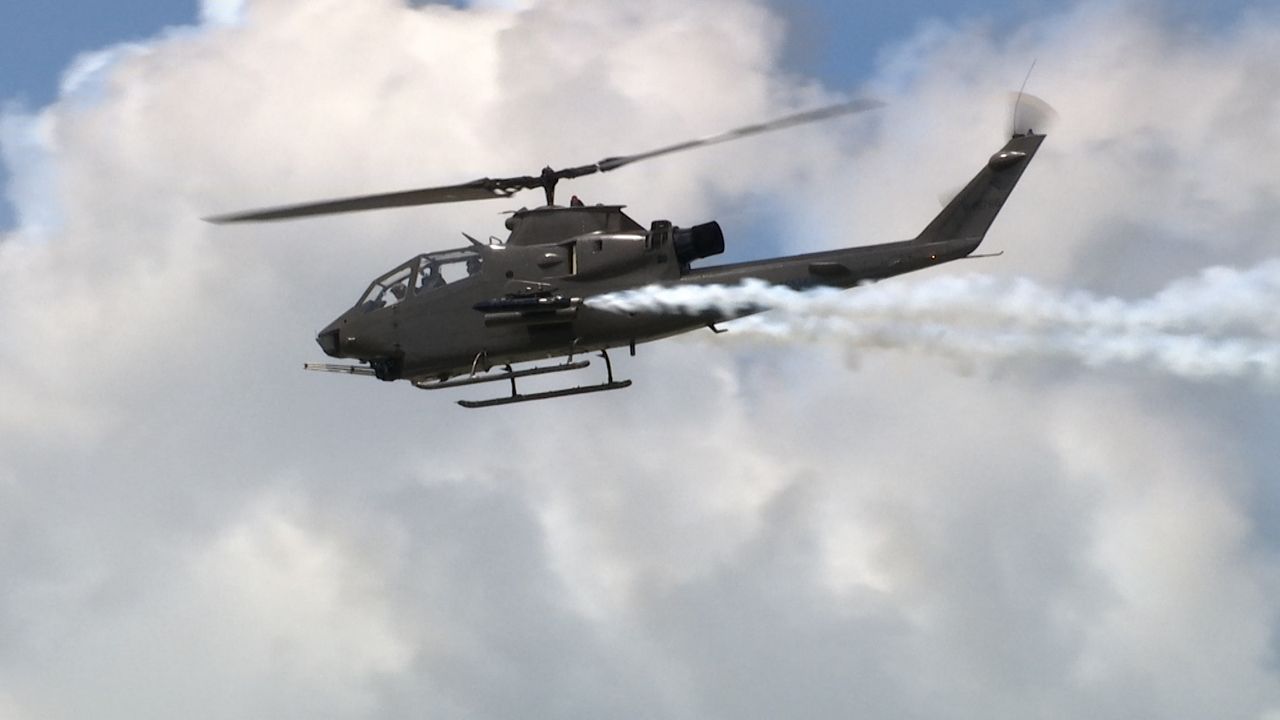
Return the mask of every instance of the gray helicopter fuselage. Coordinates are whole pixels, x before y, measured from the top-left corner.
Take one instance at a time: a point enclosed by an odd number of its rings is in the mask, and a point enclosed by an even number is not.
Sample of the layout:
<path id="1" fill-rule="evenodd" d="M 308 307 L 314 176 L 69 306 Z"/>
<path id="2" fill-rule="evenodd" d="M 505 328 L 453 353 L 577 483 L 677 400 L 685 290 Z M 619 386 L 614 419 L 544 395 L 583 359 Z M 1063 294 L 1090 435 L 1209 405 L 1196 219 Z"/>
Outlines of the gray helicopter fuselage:
<path id="1" fill-rule="evenodd" d="M 511 235 L 502 245 L 473 242 L 471 247 L 417 256 L 374 281 L 359 302 L 322 331 L 317 339 L 327 354 L 369 362 L 382 379 L 441 380 L 502 365 L 639 344 L 764 310 L 750 307 L 720 312 L 620 312 L 591 306 L 591 297 L 654 285 L 733 285 L 749 279 L 800 289 L 820 286 L 848 288 L 965 257 L 975 250 L 1045 136 L 1028 133 L 1012 138 L 915 239 L 695 269 L 693 263 L 723 250 L 723 236 L 715 222 L 685 230 L 660 221 L 646 229 L 625 215 L 620 206 L 545 207 L 517 212 L 510 220 Z"/>

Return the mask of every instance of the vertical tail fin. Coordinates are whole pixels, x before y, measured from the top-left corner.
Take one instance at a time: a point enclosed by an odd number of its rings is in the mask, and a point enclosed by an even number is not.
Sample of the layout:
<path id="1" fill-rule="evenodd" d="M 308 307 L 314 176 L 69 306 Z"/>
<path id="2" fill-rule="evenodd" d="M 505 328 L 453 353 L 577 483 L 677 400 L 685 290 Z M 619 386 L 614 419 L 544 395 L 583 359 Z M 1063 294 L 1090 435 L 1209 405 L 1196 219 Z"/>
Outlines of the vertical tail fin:
<path id="1" fill-rule="evenodd" d="M 963 239 L 972 241 L 976 249 L 1046 136 L 1029 133 L 1015 136 L 998 152 L 990 158 L 987 164 L 920 234 L 915 241 L 921 243 Z"/>

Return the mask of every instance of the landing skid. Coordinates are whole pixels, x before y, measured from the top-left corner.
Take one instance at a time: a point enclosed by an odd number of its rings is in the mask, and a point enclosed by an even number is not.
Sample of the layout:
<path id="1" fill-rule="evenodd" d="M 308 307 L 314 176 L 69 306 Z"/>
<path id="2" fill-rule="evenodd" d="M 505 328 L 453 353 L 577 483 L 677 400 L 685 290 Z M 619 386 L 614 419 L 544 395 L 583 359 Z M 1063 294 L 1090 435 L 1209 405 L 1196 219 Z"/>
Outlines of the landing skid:
<path id="1" fill-rule="evenodd" d="M 521 394 L 513 392 L 510 396 L 488 400 L 476 401 L 461 400 L 457 401 L 460 406 L 471 409 L 496 406 L 516 403 L 598 392 L 621 389 L 631 386 L 633 381 L 627 380 L 610 382 L 589 386 L 583 386 L 558 390 L 535 393 Z"/>
<path id="2" fill-rule="evenodd" d="M 605 360 L 607 372 L 607 381 L 601 384 L 524 394 L 519 393 L 516 384 L 516 378 L 582 369 L 589 365 L 589 361 L 567 362 L 561 365 L 514 370 L 508 365 L 503 372 L 493 375 L 475 376 L 453 381 L 430 382 L 414 381 L 415 386 L 424 389 L 438 389 L 505 380 L 510 380 L 512 393 L 508 396 L 485 400 L 461 400 L 457 401 L 460 406 L 471 409 L 503 405 L 621 389 L 631 386 L 632 382 L 628 380 L 616 381 L 613 376 L 611 361 L 606 351 L 601 351 L 600 355 Z"/>

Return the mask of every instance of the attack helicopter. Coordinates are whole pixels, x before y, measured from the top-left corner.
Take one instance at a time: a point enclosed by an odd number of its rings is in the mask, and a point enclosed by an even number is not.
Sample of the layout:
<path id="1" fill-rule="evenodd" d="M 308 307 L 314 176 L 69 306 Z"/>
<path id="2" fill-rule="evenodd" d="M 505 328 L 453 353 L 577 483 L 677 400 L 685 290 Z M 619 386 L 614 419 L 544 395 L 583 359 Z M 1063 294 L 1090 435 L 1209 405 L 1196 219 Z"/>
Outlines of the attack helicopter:
<path id="1" fill-rule="evenodd" d="M 359 364 L 306 363 L 306 370 L 374 377 L 382 381 L 408 380 L 416 389 L 435 390 L 509 380 L 510 394 L 489 399 L 457 401 L 466 409 L 629 388 L 631 380 L 616 380 L 608 350 L 626 347 L 634 357 L 637 344 L 705 328 L 720 332 L 717 323 L 763 310 L 745 307 L 735 314 L 639 312 L 621 313 L 591 306 L 590 298 L 649 286 L 732 285 L 751 279 L 798 289 L 824 287 L 847 288 L 972 256 L 1046 136 L 1019 119 L 1018 105 L 1043 106 L 1042 101 L 1019 93 L 1009 139 L 915 239 L 698 268 L 694 263 L 724 252 L 725 236 L 716 221 L 682 228 L 667 220 L 654 220 L 647 228 L 623 212 L 623 205 L 586 205 L 575 198 L 566 206 L 556 205 L 555 191 L 560 181 L 614 170 L 639 161 L 802 124 L 870 111 L 883 105 L 875 100 L 860 99 L 645 152 L 562 169 L 545 168 L 537 175 L 480 179 L 461 184 L 322 201 L 207 217 L 213 223 L 259 222 L 369 210 L 511 197 L 520 190 L 544 190 L 546 205 L 514 211 L 506 221 L 509 237 L 484 243 L 467 235 L 468 247 L 419 254 L 372 280 L 355 304 L 318 333 L 317 342 L 325 354 Z M 585 369 L 596 352 L 605 362 L 604 382 L 521 394 L 517 379 Z M 551 365 L 515 366 L 555 358 L 565 359 Z"/>

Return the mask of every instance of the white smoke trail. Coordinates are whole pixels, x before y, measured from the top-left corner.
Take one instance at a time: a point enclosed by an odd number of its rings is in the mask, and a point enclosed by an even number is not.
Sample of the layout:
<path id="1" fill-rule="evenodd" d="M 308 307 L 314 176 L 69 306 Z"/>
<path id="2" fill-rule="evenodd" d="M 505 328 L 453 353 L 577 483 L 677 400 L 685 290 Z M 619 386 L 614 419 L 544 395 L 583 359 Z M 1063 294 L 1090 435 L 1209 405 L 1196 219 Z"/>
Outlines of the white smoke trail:
<path id="1" fill-rule="evenodd" d="M 1280 379 L 1280 258 L 1246 270 L 1216 267 L 1172 283 L 1151 297 L 1135 300 L 1050 289 L 1029 280 L 973 275 L 940 277 L 919 283 L 886 282 L 844 292 L 826 288 L 802 291 L 751 280 L 736 286 L 652 287 L 590 299 L 590 306 L 617 312 L 696 314 L 711 311 L 731 315 L 755 307 L 773 311 L 734 322 L 733 336 L 749 340 L 839 339 L 853 349 L 901 349 L 946 356 L 966 363 L 1040 357 L 1072 359 L 1092 367 L 1120 364 L 1136 365 L 1188 378 L 1253 377 L 1273 384 Z"/>

